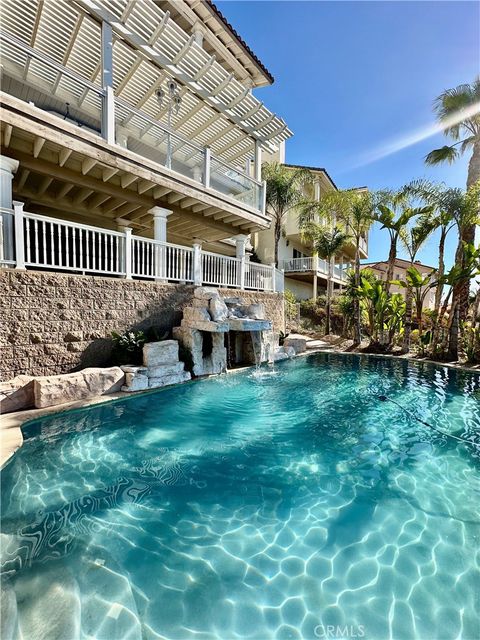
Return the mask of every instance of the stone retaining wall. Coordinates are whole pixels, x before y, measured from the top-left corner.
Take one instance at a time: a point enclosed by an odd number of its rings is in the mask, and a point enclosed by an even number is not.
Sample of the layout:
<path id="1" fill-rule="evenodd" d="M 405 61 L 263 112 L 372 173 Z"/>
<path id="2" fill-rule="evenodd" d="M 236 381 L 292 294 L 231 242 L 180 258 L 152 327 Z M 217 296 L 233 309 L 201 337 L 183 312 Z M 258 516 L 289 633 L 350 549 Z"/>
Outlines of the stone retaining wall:
<path id="1" fill-rule="evenodd" d="M 183 308 L 191 305 L 194 287 L 189 285 L 178 285 L 121 279 L 5 269 L 0 269 L 0 347 L 1 351 L 0 380 L 6 380 L 20 374 L 37 375 L 59 374 L 86 367 L 108 365 L 111 351 L 110 335 L 112 331 L 122 332 L 127 329 L 146 329 L 153 326 L 163 333 L 180 324 Z M 283 295 L 222 289 L 221 295 L 240 296 L 248 303 L 264 302 L 267 317 L 272 320 L 276 331 L 284 331 Z"/>

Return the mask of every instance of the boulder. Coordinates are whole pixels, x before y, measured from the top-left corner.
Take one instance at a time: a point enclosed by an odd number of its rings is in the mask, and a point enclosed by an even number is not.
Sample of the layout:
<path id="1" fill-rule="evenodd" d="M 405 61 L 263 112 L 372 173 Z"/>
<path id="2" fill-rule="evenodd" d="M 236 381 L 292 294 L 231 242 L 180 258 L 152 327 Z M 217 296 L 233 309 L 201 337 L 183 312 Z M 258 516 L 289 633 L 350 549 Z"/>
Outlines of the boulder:
<path id="1" fill-rule="evenodd" d="M 211 298 L 209 305 L 209 312 L 212 320 L 217 322 L 221 322 L 227 319 L 229 315 L 229 311 L 224 301 L 220 298 Z"/>
<path id="2" fill-rule="evenodd" d="M 178 362 L 179 358 L 178 340 L 165 340 L 165 341 L 146 343 L 143 348 L 143 362 L 146 367 L 152 367 L 164 364 L 174 364 Z"/>
<path id="3" fill-rule="evenodd" d="M 182 319 L 182 328 L 190 329 L 191 330 L 195 329 L 199 331 L 209 332 L 214 333 L 224 333 L 229 331 L 229 322 L 217 322 L 211 321 L 195 322 L 184 324 L 184 321 Z"/>
<path id="4" fill-rule="evenodd" d="M 237 331 L 268 331 L 272 329 L 272 324 L 270 320 L 257 320 L 246 318 L 237 318 L 233 319 L 229 319 L 230 330 Z"/>
<path id="5" fill-rule="evenodd" d="M 188 307 L 183 310 L 183 319 L 187 322 L 206 321 L 210 321 L 212 318 L 207 308 L 207 307 L 195 307 Z M 215 301 L 213 299 L 210 304 Z"/>
<path id="6" fill-rule="evenodd" d="M 91 398 L 120 391 L 125 379 L 125 374 L 119 366 L 109 368 L 88 368 L 78 372 L 60 375 L 39 377 L 34 379 L 34 399 L 36 408 L 43 408 L 69 402 Z"/>
<path id="7" fill-rule="evenodd" d="M 197 287 L 194 291 L 194 297 L 198 299 L 206 300 L 210 300 L 213 298 L 219 298 L 220 295 L 217 289 L 210 287 Z"/>
<path id="8" fill-rule="evenodd" d="M 127 373 L 126 378 L 125 385 L 120 389 L 125 392 L 130 392 L 143 391 L 149 389 L 149 380 L 148 376 L 144 374 L 132 373 Z"/>
<path id="9" fill-rule="evenodd" d="M 244 305 L 245 303 L 243 298 L 237 297 L 224 297 L 223 300 L 227 306 L 234 305 Z"/>
<path id="10" fill-rule="evenodd" d="M 149 377 L 149 389 L 157 388 L 169 385 L 181 383 L 187 381 L 191 379 L 191 373 L 184 371 L 180 373 L 158 377 Z"/>
<path id="11" fill-rule="evenodd" d="M 183 372 L 184 368 L 184 362 L 178 362 L 174 364 L 166 364 L 148 368 L 148 378 L 154 378 L 178 374 Z"/>
<path id="12" fill-rule="evenodd" d="M 34 378 L 31 376 L 21 375 L 14 378 L 9 381 L 0 383 L 0 414 L 3 414 L 26 409 L 34 407 L 34 387 L 33 382 Z"/>
<path id="13" fill-rule="evenodd" d="M 258 320 L 265 320 L 265 308 L 263 303 L 254 303 L 247 306 L 245 310 L 245 315 L 246 317 Z"/>
<path id="14" fill-rule="evenodd" d="M 147 368 L 143 366 L 129 365 L 122 365 L 121 368 L 125 373 L 138 374 L 143 375 L 147 375 Z"/>

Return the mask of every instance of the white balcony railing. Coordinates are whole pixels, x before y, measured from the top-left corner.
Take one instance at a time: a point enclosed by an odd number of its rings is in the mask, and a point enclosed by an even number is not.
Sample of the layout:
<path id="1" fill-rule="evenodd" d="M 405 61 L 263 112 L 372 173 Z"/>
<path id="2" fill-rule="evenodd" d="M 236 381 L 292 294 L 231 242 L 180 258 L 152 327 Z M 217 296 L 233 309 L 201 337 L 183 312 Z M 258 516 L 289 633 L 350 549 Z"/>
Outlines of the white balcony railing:
<path id="1" fill-rule="evenodd" d="M 138 109 L 122 98 L 114 96 L 110 103 L 106 98 L 106 89 L 84 78 L 79 74 L 65 67 L 42 52 L 29 46 L 11 34 L 0 30 L 0 43 L 2 47 L 2 55 L 6 58 L 18 63 L 18 56 L 34 61 L 30 68 L 30 73 L 34 72 L 43 82 L 55 89 L 55 78 L 62 77 L 62 88 L 71 92 L 76 99 L 72 101 L 72 115 L 66 120 L 75 123 L 75 109 L 82 115 L 82 109 L 87 109 L 90 118 L 94 112 L 99 123 L 104 122 L 107 109 L 111 110 L 111 117 L 117 126 L 128 130 L 129 134 L 134 141 L 143 142 L 147 133 L 152 143 L 144 146 L 146 156 L 166 168 L 196 181 L 204 188 L 216 191 L 257 211 L 265 213 L 265 184 L 256 180 L 245 172 L 210 153 L 210 148 L 199 145 L 171 129 L 144 111 Z M 92 132 L 101 135 L 100 130 L 87 127 Z"/>
<path id="2" fill-rule="evenodd" d="M 32 268 L 97 275 L 103 275 L 186 283 L 273 292 L 283 292 L 283 273 L 273 266 L 251 263 L 243 258 L 235 258 L 204 251 L 197 245 L 190 247 L 163 242 L 132 235 L 131 229 L 119 232 L 35 214 L 23 211 L 23 204 L 15 204 L 14 211 L 2 209 L 0 220 L 0 266 L 21 269 Z"/>
<path id="3" fill-rule="evenodd" d="M 315 256 L 310 257 L 294 258 L 281 261 L 281 267 L 285 273 L 316 273 L 323 276 L 328 276 L 329 273 L 328 262 Z M 344 268 L 334 264 L 332 271 L 332 278 L 344 281 L 346 277 Z"/>

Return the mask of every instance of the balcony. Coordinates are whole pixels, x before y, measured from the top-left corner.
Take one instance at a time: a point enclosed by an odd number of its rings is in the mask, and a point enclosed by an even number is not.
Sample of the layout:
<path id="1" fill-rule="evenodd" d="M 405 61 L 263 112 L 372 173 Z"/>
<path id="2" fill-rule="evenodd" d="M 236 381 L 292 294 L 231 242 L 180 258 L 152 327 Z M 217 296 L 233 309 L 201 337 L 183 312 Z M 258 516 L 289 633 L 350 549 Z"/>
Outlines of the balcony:
<path id="1" fill-rule="evenodd" d="M 316 275 L 324 278 L 328 277 L 329 273 L 328 262 L 315 256 L 310 257 L 294 258 L 287 260 L 283 260 L 280 265 L 285 274 L 295 274 Z M 331 275 L 333 280 L 341 283 L 346 281 L 346 275 L 345 270 L 334 264 Z"/>
<path id="2" fill-rule="evenodd" d="M 128 148 L 162 166 L 170 172 L 184 176 L 197 183 L 199 188 L 220 194 L 234 203 L 254 212 L 265 214 L 265 195 L 263 183 L 212 153 L 210 147 L 200 145 L 166 125 L 145 111 L 134 107 L 121 97 L 112 96 L 110 107 L 117 132 L 121 130 L 123 138 L 128 140 Z M 50 115 L 56 115 L 64 121 L 76 124 L 85 131 L 102 136 L 101 125 L 108 116 L 107 89 L 87 80 L 77 73 L 60 64 L 45 54 L 28 46 L 19 39 L 5 32 L 0 32 L 0 40 L 3 58 L 28 61 L 44 85 L 44 79 L 48 77 L 51 86 L 65 87 L 72 95 L 72 105 L 68 107 L 68 113 L 58 112 L 58 100 L 36 94 L 36 104 Z M 25 88 L 20 81 L 13 78 L 7 83 L 3 83 L 4 91 L 13 95 L 25 95 Z"/>
<path id="3" fill-rule="evenodd" d="M 108 276 L 173 283 L 183 283 L 270 292 L 283 292 L 283 273 L 273 266 L 252 263 L 244 258 L 234 258 L 202 250 L 200 243 L 191 247 L 134 236 L 128 228 L 123 232 L 106 230 L 99 227 L 75 223 L 23 211 L 23 204 L 15 203 L 14 212 L 3 210 L 3 230 L 5 234 L 11 232 L 14 238 L 10 249 L 1 246 L 0 267 L 43 270 L 89 275 Z"/>

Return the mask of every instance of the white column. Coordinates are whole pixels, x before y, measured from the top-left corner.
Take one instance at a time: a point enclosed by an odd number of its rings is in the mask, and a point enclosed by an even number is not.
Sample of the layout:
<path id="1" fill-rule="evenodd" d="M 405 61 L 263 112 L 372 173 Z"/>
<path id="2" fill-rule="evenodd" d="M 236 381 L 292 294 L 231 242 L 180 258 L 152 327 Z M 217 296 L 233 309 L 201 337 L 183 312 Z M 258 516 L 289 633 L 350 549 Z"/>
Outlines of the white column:
<path id="1" fill-rule="evenodd" d="M 0 158 L 0 261 L 11 261 L 15 260 L 14 225 L 14 218 L 12 188 L 12 183 L 14 174 L 19 166 L 19 162 L 6 156 L 1 155 Z"/>
<path id="2" fill-rule="evenodd" d="M 125 235 L 124 242 L 119 244 L 119 252 L 120 250 L 119 262 L 123 267 L 126 279 L 132 279 L 132 230 L 130 226 L 130 221 L 122 218 L 116 218 L 117 229 Z"/>
<path id="3" fill-rule="evenodd" d="M 254 159 L 254 177 L 256 181 L 261 181 L 261 175 L 262 155 L 262 151 L 261 144 L 259 140 L 255 140 Z"/>
<path id="4" fill-rule="evenodd" d="M 245 281 L 245 266 L 246 258 L 245 256 L 246 242 L 248 238 L 248 235 L 240 234 L 234 237 L 236 244 L 236 257 L 239 261 L 238 280 L 238 286 L 242 289 L 244 289 Z"/>
<path id="5" fill-rule="evenodd" d="M 15 268 L 18 270 L 25 270 L 25 242 L 24 219 L 23 209 L 24 203 L 16 201 L 13 201 L 14 213 L 14 232 L 15 254 Z"/>
<path id="6" fill-rule="evenodd" d="M 101 79 L 104 92 L 102 103 L 102 137 L 110 144 L 115 144 L 115 105 L 113 85 L 113 57 L 112 53 L 113 47 L 113 34 L 111 25 L 103 20 L 101 28 Z"/>
<path id="7" fill-rule="evenodd" d="M 194 238 L 193 246 L 193 276 L 194 280 L 193 284 L 196 286 L 201 286 L 203 282 L 202 261 L 202 241 L 198 238 Z"/>
<path id="8" fill-rule="evenodd" d="M 173 212 L 160 206 L 155 206 L 148 211 L 153 215 L 154 229 L 154 240 L 161 242 L 167 242 L 167 219 Z M 158 244 L 155 248 L 155 272 L 157 280 L 165 280 L 167 273 L 167 255 L 166 248 Z"/>

